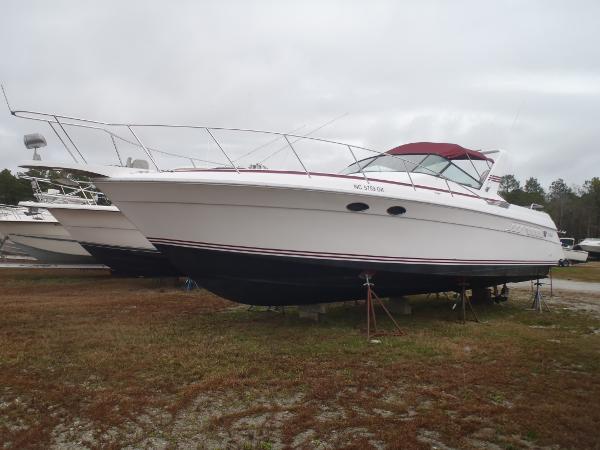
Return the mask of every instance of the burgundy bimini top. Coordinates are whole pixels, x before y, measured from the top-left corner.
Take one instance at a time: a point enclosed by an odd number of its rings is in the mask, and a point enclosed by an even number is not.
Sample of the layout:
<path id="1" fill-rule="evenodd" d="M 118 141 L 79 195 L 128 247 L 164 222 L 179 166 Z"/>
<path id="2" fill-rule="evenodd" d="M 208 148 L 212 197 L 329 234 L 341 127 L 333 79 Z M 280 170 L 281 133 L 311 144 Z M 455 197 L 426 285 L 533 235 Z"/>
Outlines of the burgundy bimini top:
<path id="1" fill-rule="evenodd" d="M 478 151 L 467 149 L 457 144 L 445 143 L 419 142 L 401 145 L 386 152 L 387 154 L 394 155 L 423 154 L 435 154 L 450 160 L 465 160 L 469 159 L 476 160 L 485 160 L 493 162 L 493 159 L 487 157 L 482 153 Z"/>

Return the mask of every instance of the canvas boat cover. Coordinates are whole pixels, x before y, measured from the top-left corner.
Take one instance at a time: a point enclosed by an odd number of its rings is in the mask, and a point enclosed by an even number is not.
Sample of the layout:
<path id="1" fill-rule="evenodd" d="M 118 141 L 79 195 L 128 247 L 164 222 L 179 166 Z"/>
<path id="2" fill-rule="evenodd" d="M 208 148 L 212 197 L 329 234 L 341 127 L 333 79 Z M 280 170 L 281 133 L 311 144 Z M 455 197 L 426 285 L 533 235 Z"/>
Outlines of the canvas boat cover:
<path id="1" fill-rule="evenodd" d="M 450 160 L 465 160 L 469 159 L 474 160 L 485 160 L 493 162 L 493 160 L 482 153 L 478 151 L 468 149 L 456 144 L 446 143 L 420 142 L 401 145 L 386 152 L 389 154 L 394 155 L 435 154 Z"/>

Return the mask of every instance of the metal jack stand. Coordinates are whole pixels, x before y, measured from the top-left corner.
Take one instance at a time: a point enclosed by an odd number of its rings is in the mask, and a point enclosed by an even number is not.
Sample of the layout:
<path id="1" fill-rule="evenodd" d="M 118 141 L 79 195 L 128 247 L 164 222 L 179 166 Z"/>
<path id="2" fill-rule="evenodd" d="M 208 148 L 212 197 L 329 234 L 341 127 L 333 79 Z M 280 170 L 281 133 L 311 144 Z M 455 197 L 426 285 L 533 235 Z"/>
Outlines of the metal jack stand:
<path id="1" fill-rule="evenodd" d="M 499 293 L 498 291 L 498 287 L 497 285 L 493 287 L 493 293 L 492 298 L 495 304 L 500 304 L 507 301 L 508 301 L 509 295 L 509 289 L 505 283 L 502 287 Z"/>
<path id="2" fill-rule="evenodd" d="M 372 289 L 374 285 L 371 280 L 373 273 L 364 272 L 359 276 L 365 280 L 364 285 L 367 289 L 367 298 L 366 302 L 367 310 L 367 341 L 371 341 L 371 336 L 376 336 L 391 335 L 400 336 L 405 334 L 400 327 L 382 301 Z M 377 328 L 374 304 L 374 299 L 378 301 L 380 305 L 393 323 L 396 329 L 396 332 L 378 332 Z M 373 334 L 371 334 L 371 321 L 373 325 Z"/>
<path id="3" fill-rule="evenodd" d="M 530 309 L 542 313 L 544 308 L 550 313 L 550 309 L 549 307 L 543 298 L 542 292 L 540 286 L 544 285 L 545 283 L 540 282 L 538 278 L 535 283 L 535 289 L 533 293 L 533 301 Z"/>
<path id="4" fill-rule="evenodd" d="M 199 287 L 196 281 L 190 278 L 187 278 L 184 283 L 183 289 L 185 290 L 183 291 L 191 291 L 195 289 L 199 289 Z"/>
<path id="5" fill-rule="evenodd" d="M 461 312 L 461 320 L 464 325 L 466 322 L 466 306 L 468 305 L 469 309 L 474 317 L 474 321 L 479 323 L 480 322 L 472 305 L 466 293 L 466 289 L 469 284 L 463 281 L 458 285 L 461 286 L 461 290 L 457 299 L 457 303 L 455 303 L 452 309 L 455 309 L 458 304 L 460 304 Z"/>

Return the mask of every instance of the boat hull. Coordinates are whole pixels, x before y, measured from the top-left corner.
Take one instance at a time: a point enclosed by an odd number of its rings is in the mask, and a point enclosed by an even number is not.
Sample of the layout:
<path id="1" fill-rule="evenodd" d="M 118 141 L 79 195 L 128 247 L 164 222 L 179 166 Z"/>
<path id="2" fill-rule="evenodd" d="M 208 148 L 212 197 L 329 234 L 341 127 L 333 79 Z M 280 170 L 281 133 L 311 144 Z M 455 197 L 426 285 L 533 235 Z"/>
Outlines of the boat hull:
<path id="1" fill-rule="evenodd" d="M 62 251 L 53 251 L 42 248 L 36 244 L 32 246 L 18 242 L 13 243 L 17 249 L 41 262 L 49 264 L 96 264 L 97 262 L 91 255 L 87 256 L 69 254 Z M 58 247 L 62 247 L 63 243 L 62 244 Z"/>
<path id="2" fill-rule="evenodd" d="M 596 245 L 590 245 L 582 244 L 584 245 L 579 244 L 577 247 L 584 251 L 588 252 L 589 256 L 595 258 L 600 258 L 600 246 Z"/>
<path id="3" fill-rule="evenodd" d="M 482 287 L 546 277 L 550 266 L 515 265 L 495 266 L 461 265 L 372 263 L 319 259 L 286 257 L 208 250 L 178 245 L 156 244 L 162 253 L 168 256 L 178 267 L 205 288 L 223 297 L 242 303 L 253 305 L 293 305 L 361 299 L 365 297 L 364 274 L 369 273 L 377 293 L 384 297 L 433 292 L 460 291 L 461 282 L 467 281 L 470 287 Z"/>
<path id="4" fill-rule="evenodd" d="M 5 256 L 26 256 L 27 254 L 21 250 L 12 242 L 6 237 L 0 235 L 0 255 Z"/>
<path id="5" fill-rule="evenodd" d="M 57 264 L 79 264 L 96 263 L 93 257 L 75 240 L 71 237 L 62 225 L 56 222 L 12 221 L 1 221 L 0 226 L 1 232 L 9 237 L 15 247 L 42 262 Z"/>
<path id="6" fill-rule="evenodd" d="M 159 250 L 119 247 L 86 242 L 80 244 L 98 261 L 107 266 L 116 274 L 126 276 L 161 277 L 171 277 L 178 276 L 181 274 Z"/>
<path id="7" fill-rule="evenodd" d="M 587 261 L 589 255 L 587 251 L 571 249 L 569 248 L 565 248 L 563 249 L 564 253 L 564 259 L 568 260 L 572 262 L 576 262 L 578 263 Z"/>
<path id="8" fill-rule="evenodd" d="M 201 282 L 204 287 L 227 298 L 249 304 L 298 304 L 357 299 L 365 295 L 359 274 L 366 271 L 376 272 L 374 279 L 378 293 L 385 296 L 453 290 L 463 281 L 473 286 L 487 286 L 542 277 L 564 257 L 554 225 L 545 214 L 518 207 L 511 211 L 478 198 L 463 198 L 453 193 L 380 185 L 373 181 L 367 186 L 353 179 L 335 178 L 327 185 L 312 177 L 304 177 L 294 186 L 295 179 L 259 174 L 253 180 L 248 174 L 246 182 L 229 183 L 219 174 L 215 180 L 189 180 L 149 181 L 114 179 L 98 179 L 97 184 L 149 240 L 184 273 Z M 358 202 L 368 204 L 368 211 L 350 211 L 347 205 Z M 406 212 L 395 216 L 388 213 L 389 207 L 402 207 Z M 539 218 L 538 222 L 526 221 L 529 216 Z M 244 181 L 245 173 L 237 179 Z"/>
<path id="9" fill-rule="evenodd" d="M 115 274 L 130 276 L 163 277 L 180 275 L 177 270 L 116 207 L 91 205 L 50 205 L 49 210 L 60 223 L 66 228 L 70 235 L 80 243 L 96 260 L 109 267 Z"/>

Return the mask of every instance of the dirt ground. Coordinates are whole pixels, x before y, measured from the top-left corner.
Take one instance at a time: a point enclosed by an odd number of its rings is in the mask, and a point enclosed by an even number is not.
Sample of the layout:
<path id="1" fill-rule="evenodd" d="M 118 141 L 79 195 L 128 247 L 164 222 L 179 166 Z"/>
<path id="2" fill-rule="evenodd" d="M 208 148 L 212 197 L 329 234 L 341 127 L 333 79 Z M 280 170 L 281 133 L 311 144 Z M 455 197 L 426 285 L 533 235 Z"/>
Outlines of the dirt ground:
<path id="1" fill-rule="evenodd" d="M 473 448 L 490 449 L 545 448 L 600 448 L 600 298 L 594 294 L 558 291 L 546 299 L 552 311 L 540 314 L 529 310 L 530 294 L 527 289 L 513 290 L 508 303 L 474 306 L 481 322 L 460 323 L 449 299 L 411 297 L 412 316 L 395 315 L 406 335 L 380 337 L 377 344 L 366 342 L 364 303 L 349 303 L 332 308 L 318 324 L 300 319 L 294 307 L 282 312 L 254 310 L 221 299 L 203 290 L 184 292 L 179 281 L 112 278 L 104 270 L 90 271 L 0 269 L 0 449 L 35 448 L 242 448 L 255 449 L 302 448 Z M 380 327 L 389 329 L 391 324 L 378 315 Z"/>

